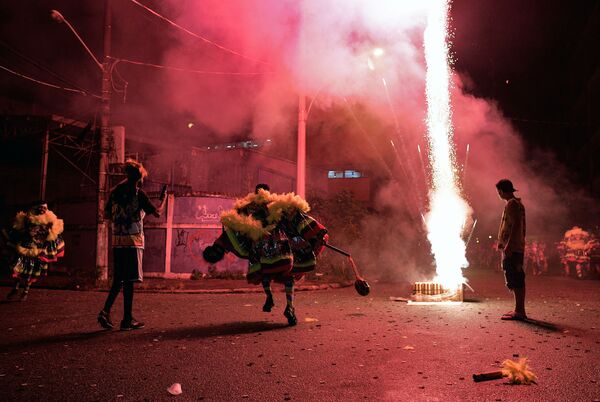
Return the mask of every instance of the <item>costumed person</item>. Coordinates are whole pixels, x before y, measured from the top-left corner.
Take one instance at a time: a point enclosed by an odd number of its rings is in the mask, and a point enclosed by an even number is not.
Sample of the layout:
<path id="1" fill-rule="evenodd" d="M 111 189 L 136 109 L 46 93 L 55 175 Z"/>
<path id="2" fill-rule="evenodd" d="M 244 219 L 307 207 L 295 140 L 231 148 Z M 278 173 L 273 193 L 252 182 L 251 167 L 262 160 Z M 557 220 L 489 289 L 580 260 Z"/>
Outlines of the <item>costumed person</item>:
<path id="1" fill-rule="evenodd" d="M 506 283 L 506 287 L 513 292 L 515 301 L 515 307 L 514 311 L 508 312 L 501 317 L 502 320 L 523 320 L 527 319 L 525 308 L 525 273 L 523 267 L 524 260 L 526 228 L 525 209 L 520 198 L 515 198 L 513 183 L 507 179 L 502 179 L 496 185 L 499 197 L 506 202 L 502 216 L 498 236 L 498 242 L 497 249 L 502 252 L 502 267 L 505 275 Z"/>
<path id="2" fill-rule="evenodd" d="M 139 329 L 144 327 L 144 323 L 136 320 L 132 314 L 132 309 L 134 290 L 134 284 L 143 280 L 142 264 L 144 245 L 143 219 L 147 213 L 156 217 L 160 216 L 164 208 L 166 200 L 166 187 L 163 187 L 160 197 L 160 204 L 158 208 L 154 206 L 147 195 L 141 188 L 144 180 L 147 176 L 147 172 L 141 164 L 133 160 L 127 160 L 125 166 L 126 179 L 111 190 L 105 209 L 105 218 L 112 221 L 112 241 L 114 268 L 113 281 L 103 308 L 98 315 L 97 320 L 104 329 L 112 329 L 114 325 L 110 317 L 110 310 L 122 287 L 123 290 L 124 310 L 123 319 L 120 325 L 121 330 Z"/>
<path id="3" fill-rule="evenodd" d="M 533 276 L 538 276 L 547 273 L 548 266 L 547 261 L 545 255 L 545 244 L 542 242 L 533 240 L 535 241 L 526 242 L 525 251 L 525 272 L 530 271 Z"/>
<path id="4" fill-rule="evenodd" d="M 55 262 L 64 255 L 64 242 L 61 236 L 64 228 L 64 222 L 55 215 L 44 201 L 40 201 L 33 204 L 27 213 L 22 211 L 16 215 L 12 228 L 8 233 L 7 244 L 16 251 L 16 259 L 13 266 L 14 287 L 7 296 L 9 300 L 17 298 L 20 286 L 24 285 L 20 298 L 21 302 L 27 299 L 31 285 L 41 277 L 47 275 L 49 264 Z"/>
<path id="5" fill-rule="evenodd" d="M 563 272 L 565 276 L 571 276 L 571 266 L 574 265 L 576 277 L 580 279 L 584 278 L 589 271 L 590 261 L 590 253 L 594 246 L 593 239 L 588 231 L 584 230 L 581 227 L 576 226 L 566 231 L 562 241 L 558 244 L 558 248 L 560 255 L 561 262 L 563 266 Z"/>
<path id="6" fill-rule="evenodd" d="M 289 325 L 297 325 L 294 304 L 294 289 L 295 281 L 301 278 L 306 273 L 315 269 L 317 257 L 323 249 L 327 239 L 327 231 L 324 226 L 306 214 L 310 208 L 306 201 L 293 193 L 283 194 L 271 193 L 268 185 L 260 184 L 255 187 L 255 192 L 237 200 L 232 210 L 224 212 L 221 216 L 223 232 L 213 245 L 206 248 L 202 254 L 209 263 L 215 263 L 221 260 L 226 252 L 231 252 L 240 258 L 248 259 L 249 265 L 246 277 L 249 283 L 262 285 L 266 296 L 262 311 L 270 312 L 275 305 L 271 288 L 272 281 L 283 283 L 285 287 L 286 299 L 286 307 L 284 313 Z"/>
<path id="7" fill-rule="evenodd" d="M 537 243 L 537 257 L 538 275 L 544 275 L 548 273 L 548 264 L 547 259 L 545 253 L 546 247 L 546 243 L 539 241 Z"/>
<path id="8" fill-rule="evenodd" d="M 592 273 L 595 273 L 596 277 L 600 277 L 600 242 L 594 235 L 592 240 L 589 253 L 590 259 L 590 268 Z"/>

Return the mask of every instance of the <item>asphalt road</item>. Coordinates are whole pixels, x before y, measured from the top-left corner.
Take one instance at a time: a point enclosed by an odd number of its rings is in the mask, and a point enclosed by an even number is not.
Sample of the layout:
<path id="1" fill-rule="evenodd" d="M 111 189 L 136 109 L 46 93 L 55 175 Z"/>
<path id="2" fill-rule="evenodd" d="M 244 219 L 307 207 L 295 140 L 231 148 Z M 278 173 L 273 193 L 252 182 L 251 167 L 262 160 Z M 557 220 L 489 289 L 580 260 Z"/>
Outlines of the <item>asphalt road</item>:
<path id="1" fill-rule="evenodd" d="M 388 300 L 390 296 L 409 296 L 409 284 L 374 284 L 371 296 L 359 297 L 352 288 L 299 292 L 296 298 L 299 326 L 287 327 L 283 315 L 284 293 L 275 294 L 277 306 L 272 313 L 262 313 L 262 294 L 136 294 L 133 315 L 147 323 L 146 329 L 128 332 L 100 331 L 95 320 L 106 293 L 33 289 L 27 303 L 0 303 L 0 401 L 159 401 L 164 400 L 255 401 L 600 401 L 600 281 L 580 281 L 559 277 L 528 278 L 528 313 L 537 323 L 499 321 L 499 316 L 512 308 L 512 297 L 504 288 L 500 273 L 470 273 L 471 283 L 477 293 L 467 293 L 468 302 L 452 306 L 414 306 Z M 474 384 L 471 375 L 497 370 L 501 361 L 518 357 L 528 357 L 539 382 L 535 386 L 508 385 L 504 379 Z M 183 394 L 172 397 L 166 390 L 172 383 L 182 383 Z M 122 307 L 120 297 L 113 312 L 113 321 L 119 322 Z"/>

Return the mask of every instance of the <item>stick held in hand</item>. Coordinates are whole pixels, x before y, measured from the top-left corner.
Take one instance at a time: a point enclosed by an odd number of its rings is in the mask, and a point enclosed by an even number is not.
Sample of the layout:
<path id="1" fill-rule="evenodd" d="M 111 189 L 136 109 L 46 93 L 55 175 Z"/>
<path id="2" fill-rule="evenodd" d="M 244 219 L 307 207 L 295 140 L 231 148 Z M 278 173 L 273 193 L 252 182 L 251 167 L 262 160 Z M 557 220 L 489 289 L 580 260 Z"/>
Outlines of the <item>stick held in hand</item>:
<path id="1" fill-rule="evenodd" d="M 370 285 L 359 273 L 356 265 L 350 254 L 348 252 L 331 245 L 326 242 L 324 246 L 347 257 L 349 261 L 355 275 L 355 288 L 358 294 L 362 296 L 367 296 L 370 292 Z"/>

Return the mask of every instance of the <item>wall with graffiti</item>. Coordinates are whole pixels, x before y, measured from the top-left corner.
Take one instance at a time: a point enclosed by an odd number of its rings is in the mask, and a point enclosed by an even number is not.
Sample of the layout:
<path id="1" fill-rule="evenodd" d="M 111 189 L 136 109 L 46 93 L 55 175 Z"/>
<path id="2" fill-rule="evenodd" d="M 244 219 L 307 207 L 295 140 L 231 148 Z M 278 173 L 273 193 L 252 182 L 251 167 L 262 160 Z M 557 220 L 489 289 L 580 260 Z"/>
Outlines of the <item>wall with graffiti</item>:
<path id="1" fill-rule="evenodd" d="M 143 266 L 145 275 L 151 277 L 167 277 L 189 278 L 193 271 L 201 273 L 217 272 L 246 273 L 247 261 L 240 260 L 233 255 L 227 254 L 223 260 L 213 266 L 206 263 L 202 257 L 202 251 L 218 237 L 221 231 L 220 216 L 222 211 L 232 208 L 235 199 L 224 197 L 198 196 L 177 197 L 169 194 L 166 210 L 160 218 L 146 217 L 144 225 L 145 235 L 145 246 Z M 66 203 L 58 205 L 57 212 L 65 221 L 65 231 L 64 235 L 70 250 L 61 265 L 69 272 L 95 271 L 96 228 L 95 223 L 95 203 L 91 202 L 83 203 Z M 112 256 L 108 264 L 112 266 Z"/>
<path id="2" fill-rule="evenodd" d="M 145 258 L 144 265 L 144 270 L 153 276 L 178 277 L 185 277 L 194 271 L 202 273 L 208 273 L 210 269 L 216 271 L 245 272 L 248 263 L 240 260 L 232 255 L 227 255 L 225 259 L 212 267 L 202 257 L 203 250 L 215 240 L 221 232 L 220 215 L 222 211 L 232 208 L 235 199 L 222 197 L 177 197 L 169 196 L 165 223 L 148 219 L 146 225 L 147 229 L 147 248 L 145 253 L 154 256 L 151 260 Z"/>

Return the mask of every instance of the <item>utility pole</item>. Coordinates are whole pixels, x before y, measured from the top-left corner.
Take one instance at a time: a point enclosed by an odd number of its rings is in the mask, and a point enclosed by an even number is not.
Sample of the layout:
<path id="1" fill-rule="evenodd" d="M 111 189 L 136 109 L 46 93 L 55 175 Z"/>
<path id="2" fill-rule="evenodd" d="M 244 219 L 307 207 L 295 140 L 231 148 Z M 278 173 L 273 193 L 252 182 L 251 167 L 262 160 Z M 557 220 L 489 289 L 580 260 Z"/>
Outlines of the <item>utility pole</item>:
<path id="1" fill-rule="evenodd" d="M 101 119 L 101 125 L 99 147 L 99 169 L 98 186 L 97 209 L 97 227 L 96 250 L 96 272 L 99 280 L 108 280 L 108 223 L 104 216 L 104 207 L 107 201 L 108 183 L 108 154 L 111 142 L 110 111 L 111 85 L 110 66 L 111 62 L 110 53 L 111 53 L 112 19 L 111 0 L 105 0 L 104 36 L 103 45 L 104 58 L 102 65 Z"/>
<path id="2" fill-rule="evenodd" d="M 297 166 L 296 189 L 296 194 L 303 198 L 306 196 L 306 126 L 307 117 L 306 106 L 306 96 L 302 93 L 299 97 L 298 120 L 298 133 L 297 156 Z"/>

